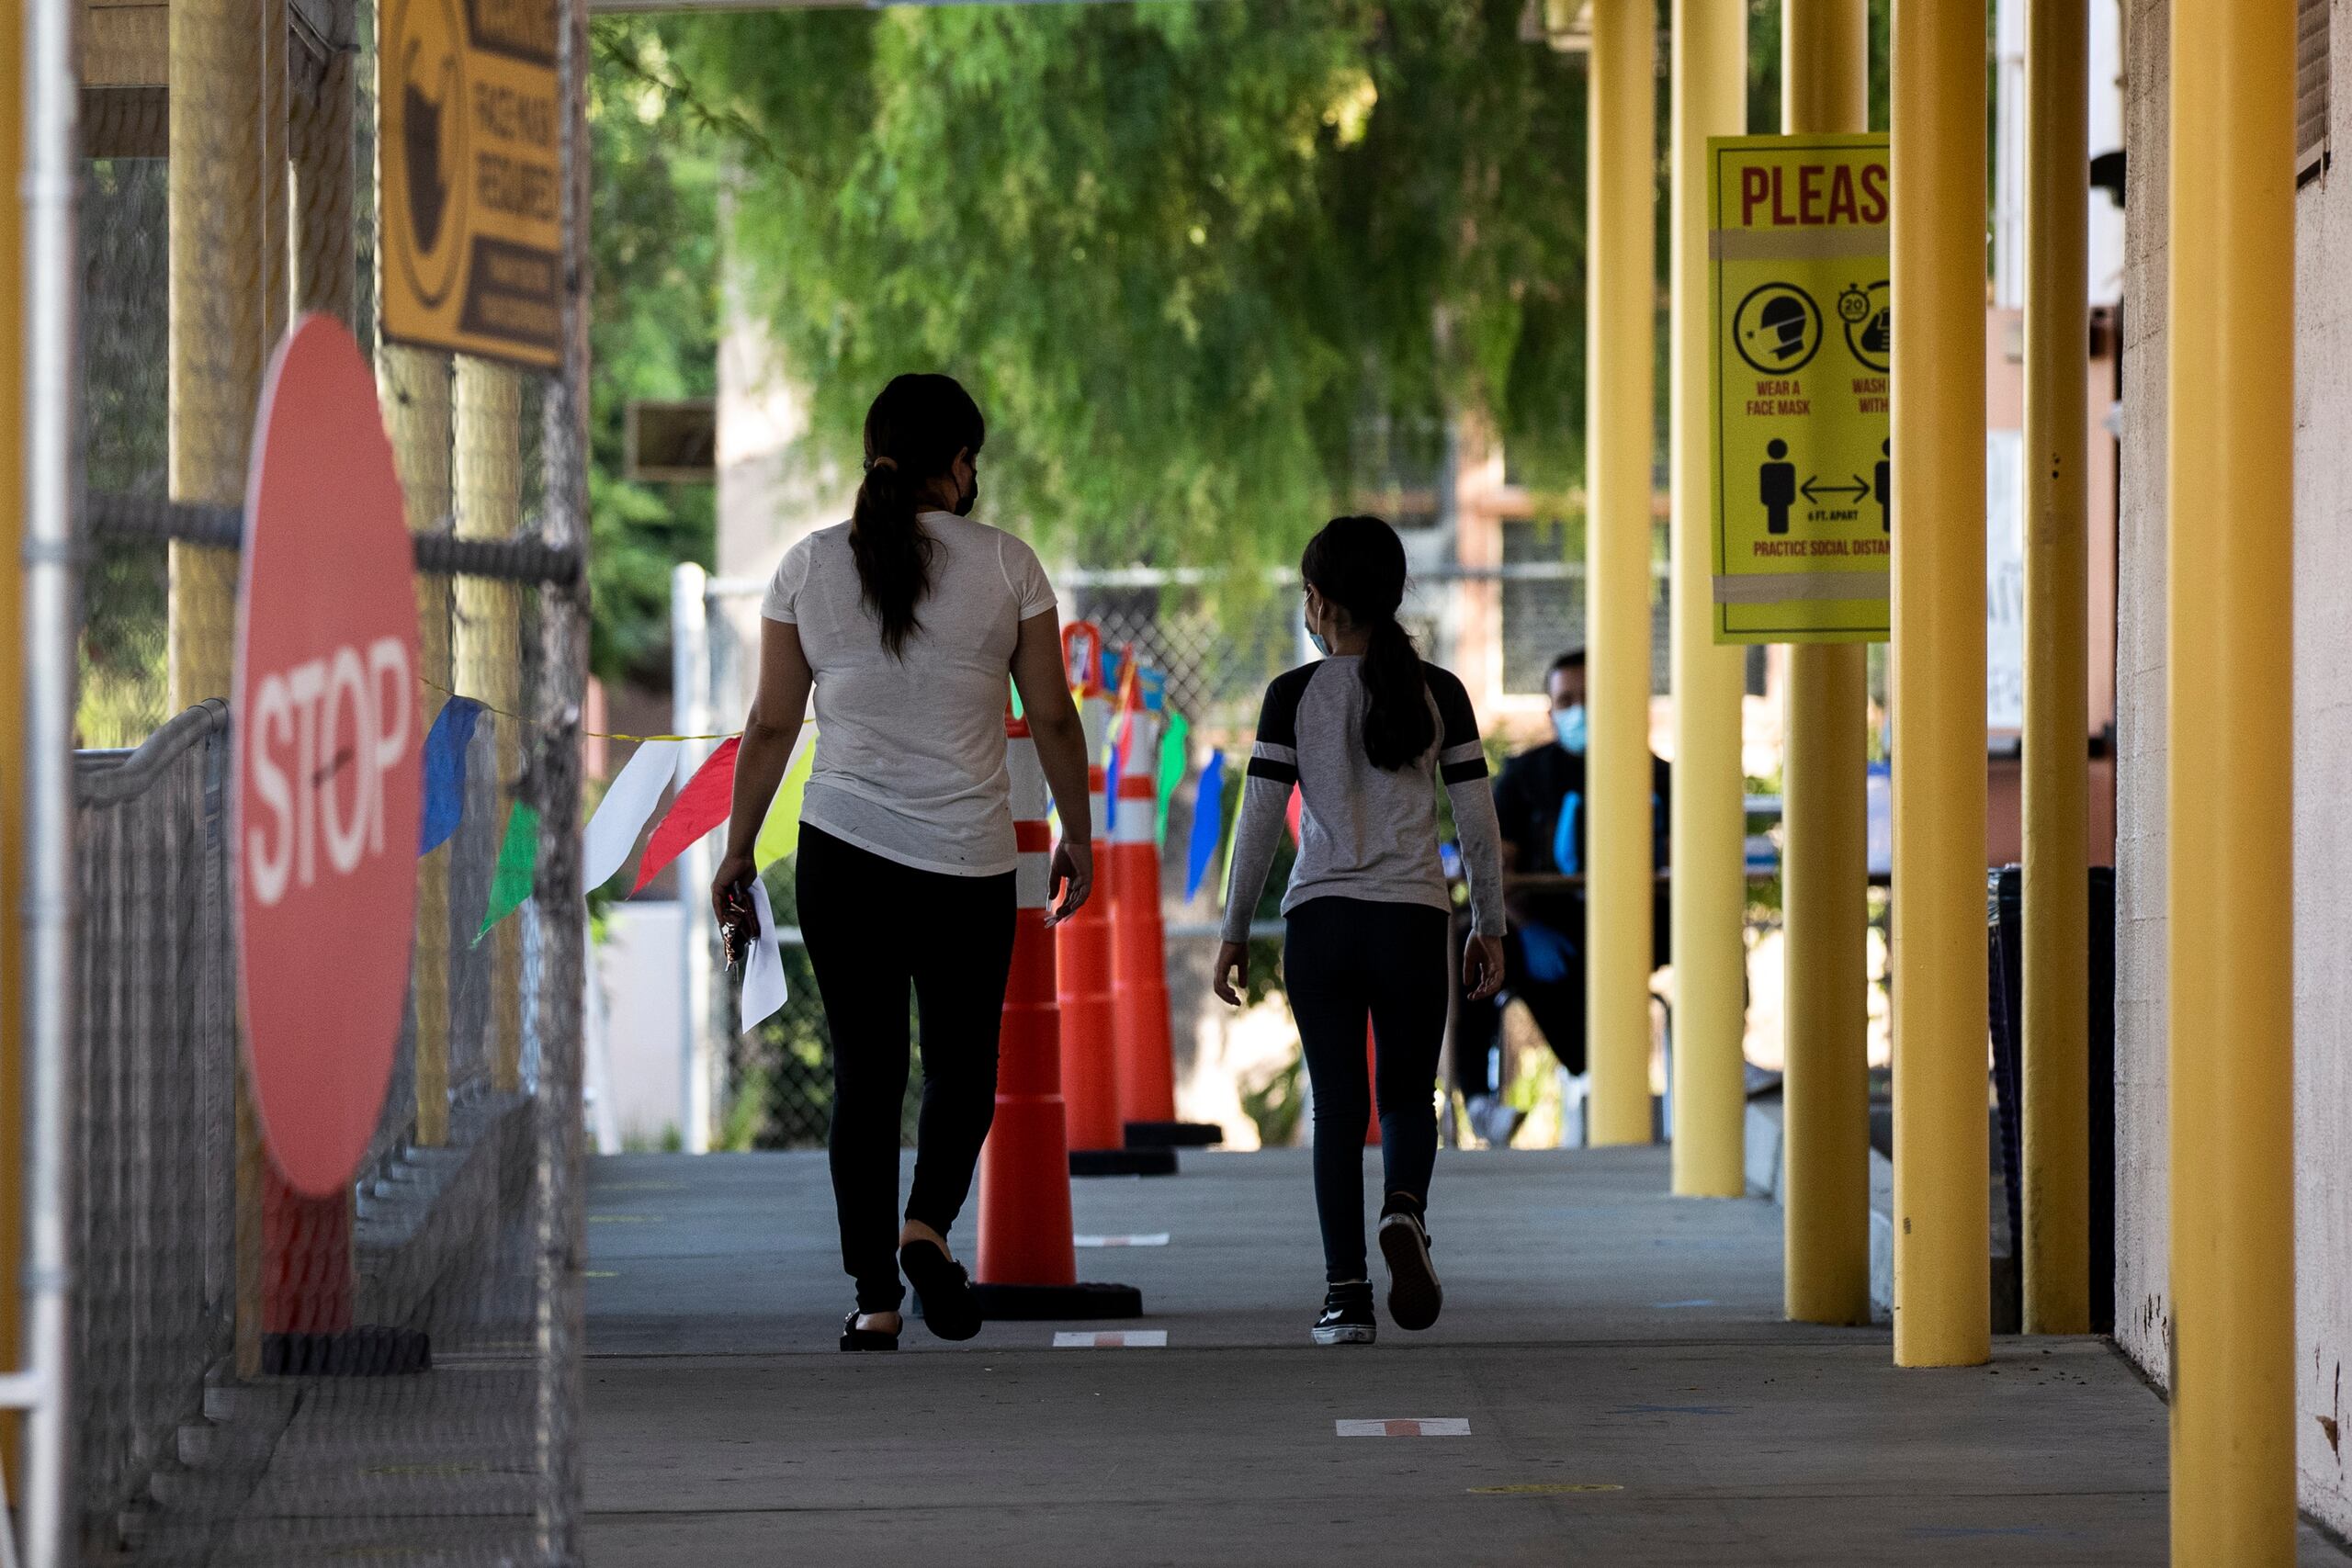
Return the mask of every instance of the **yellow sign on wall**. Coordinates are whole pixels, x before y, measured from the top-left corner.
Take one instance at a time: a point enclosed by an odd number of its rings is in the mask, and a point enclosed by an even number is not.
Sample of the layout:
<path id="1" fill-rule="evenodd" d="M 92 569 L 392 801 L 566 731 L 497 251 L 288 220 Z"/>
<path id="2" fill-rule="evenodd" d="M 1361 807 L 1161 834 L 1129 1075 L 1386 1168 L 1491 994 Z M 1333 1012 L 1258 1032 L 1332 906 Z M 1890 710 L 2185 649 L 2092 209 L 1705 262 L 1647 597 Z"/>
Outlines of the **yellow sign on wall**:
<path id="1" fill-rule="evenodd" d="M 553 368 L 560 359 L 561 204 L 560 112 L 556 69 L 558 14 L 553 0 L 388 0 L 379 53 L 383 336 L 390 340 Z"/>
<path id="2" fill-rule="evenodd" d="M 1718 643 L 1870 641 L 1887 638 L 1891 523 L 1889 233 L 1890 161 L 1883 134 L 1717 138 L 1709 140 L 1710 301 L 1713 457 L 1713 570 L 1715 634 Z"/>

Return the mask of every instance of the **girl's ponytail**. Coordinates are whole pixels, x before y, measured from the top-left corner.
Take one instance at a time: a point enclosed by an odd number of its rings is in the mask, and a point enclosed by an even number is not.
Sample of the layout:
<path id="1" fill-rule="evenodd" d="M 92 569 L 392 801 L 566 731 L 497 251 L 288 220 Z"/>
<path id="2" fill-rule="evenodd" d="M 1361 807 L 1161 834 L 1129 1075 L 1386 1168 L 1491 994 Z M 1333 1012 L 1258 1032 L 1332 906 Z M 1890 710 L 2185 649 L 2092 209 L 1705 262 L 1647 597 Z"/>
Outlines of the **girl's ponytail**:
<path id="1" fill-rule="evenodd" d="M 1310 541 L 1302 558 L 1302 575 L 1326 601 L 1338 604 L 1370 637 L 1360 672 L 1369 698 L 1362 727 L 1366 753 L 1375 766 L 1393 773 L 1418 763 L 1436 745 L 1438 731 L 1419 657 L 1410 635 L 1395 617 L 1402 601 L 1407 574 L 1404 547 L 1392 528 L 1378 517 L 1358 515 L 1335 518 Z"/>
<path id="2" fill-rule="evenodd" d="M 951 471 L 957 457 L 968 450 L 976 457 L 985 439 L 985 423 L 976 403 L 957 382 L 944 375 L 909 375 L 895 378 L 871 405 L 865 425 L 865 470 L 854 508 L 849 541 L 865 602 L 878 618 L 883 647 L 895 657 L 902 657 L 905 641 L 920 629 L 919 606 L 929 592 L 935 542 L 922 530 L 918 515 L 922 492 L 931 479 Z"/>

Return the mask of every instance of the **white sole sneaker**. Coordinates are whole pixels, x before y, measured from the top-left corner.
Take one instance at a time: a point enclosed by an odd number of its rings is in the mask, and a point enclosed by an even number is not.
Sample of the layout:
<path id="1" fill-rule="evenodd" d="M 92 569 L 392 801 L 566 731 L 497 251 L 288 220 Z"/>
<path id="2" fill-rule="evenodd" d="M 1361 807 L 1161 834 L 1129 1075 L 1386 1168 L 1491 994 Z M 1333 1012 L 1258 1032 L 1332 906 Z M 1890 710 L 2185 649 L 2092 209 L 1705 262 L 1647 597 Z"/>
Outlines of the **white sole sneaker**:
<path id="1" fill-rule="evenodd" d="M 1387 1303 L 1390 1316 L 1400 1328 L 1418 1331 L 1431 1326 L 1442 1312 L 1443 1294 L 1429 1253 L 1425 1230 L 1417 1219 L 1407 1213 L 1390 1213 L 1380 1222 L 1378 1243 L 1390 1269 L 1391 1281 Z"/>
<path id="2" fill-rule="evenodd" d="M 1318 1346 L 1369 1345 L 1375 1342 L 1376 1327 L 1370 1325 L 1340 1324 L 1327 1326 L 1318 1324 L 1311 1330 L 1314 1340 Z"/>

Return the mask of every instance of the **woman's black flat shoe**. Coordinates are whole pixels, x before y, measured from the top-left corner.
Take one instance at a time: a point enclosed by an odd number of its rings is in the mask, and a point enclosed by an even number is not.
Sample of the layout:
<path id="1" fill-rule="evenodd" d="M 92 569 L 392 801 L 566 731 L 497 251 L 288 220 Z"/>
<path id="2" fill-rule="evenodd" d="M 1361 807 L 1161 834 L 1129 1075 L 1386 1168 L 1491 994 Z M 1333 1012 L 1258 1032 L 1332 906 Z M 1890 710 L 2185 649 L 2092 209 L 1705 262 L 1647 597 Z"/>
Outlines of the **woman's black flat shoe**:
<path id="1" fill-rule="evenodd" d="M 943 1248 L 924 1240 L 906 1244 L 899 1249 L 901 1270 L 917 1293 L 924 1321 L 936 1337 L 952 1341 L 967 1340 L 976 1336 L 983 1323 L 978 1299 L 964 1267 L 951 1259 Z"/>
<path id="2" fill-rule="evenodd" d="M 898 1334 L 857 1327 L 860 1313 L 854 1309 L 845 1316 L 839 1348 L 844 1352 L 895 1351 L 898 1348 Z"/>

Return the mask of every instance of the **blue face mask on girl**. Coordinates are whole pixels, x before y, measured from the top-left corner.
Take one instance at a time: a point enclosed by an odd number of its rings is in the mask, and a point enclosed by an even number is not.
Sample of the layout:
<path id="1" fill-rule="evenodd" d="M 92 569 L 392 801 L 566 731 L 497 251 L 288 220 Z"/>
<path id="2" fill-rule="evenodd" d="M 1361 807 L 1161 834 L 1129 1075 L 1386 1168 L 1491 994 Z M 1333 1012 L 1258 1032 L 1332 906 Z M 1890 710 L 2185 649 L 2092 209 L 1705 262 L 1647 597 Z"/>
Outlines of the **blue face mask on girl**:
<path id="1" fill-rule="evenodd" d="M 1575 704 L 1564 709 L 1554 709 L 1552 717 L 1559 744 L 1571 754 L 1583 755 L 1587 747 L 1587 720 L 1585 705 Z"/>

